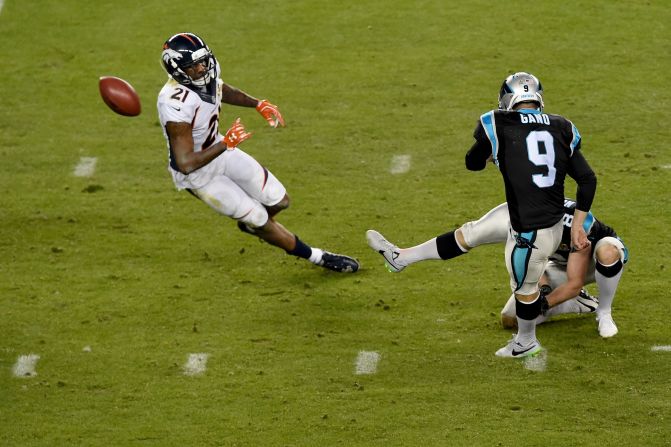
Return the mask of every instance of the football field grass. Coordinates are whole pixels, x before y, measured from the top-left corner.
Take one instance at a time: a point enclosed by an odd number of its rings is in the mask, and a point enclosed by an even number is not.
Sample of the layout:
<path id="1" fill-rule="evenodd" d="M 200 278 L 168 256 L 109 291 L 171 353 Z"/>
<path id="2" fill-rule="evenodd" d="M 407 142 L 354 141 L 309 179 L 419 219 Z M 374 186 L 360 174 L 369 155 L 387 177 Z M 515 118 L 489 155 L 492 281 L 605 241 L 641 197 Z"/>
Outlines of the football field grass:
<path id="1" fill-rule="evenodd" d="M 0 190 L 0 445 L 5 446 L 620 446 L 671 446 L 670 219 L 671 153 L 669 149 L 671 10 L 667 1 L 405 1 L 401 0 L 246 2 L 98 1 L 0 0 L 0 31 L 4 63 L 0 115 Z M 509 73 L 524 70 L 535 74 L 544 82 L 546 111 L 567 116 L 582 132 L 584 153 L 599 178 L 593 213 L 619 233 L 631 253 L 615 299 L 613 315 L 621 333 L 611 339 L 600 339 L 593 316 L 562 317 L 537 328 L 547 354 L 533 363 L 495 358 L 494 354 L 511 336 L 499 326 L 498 313 L 510 294 L 502 246 L 483 247 L 455 260 L 424 262 L 392 275 L 366 244 L 365 231 L 372 227 L 402 246 L 411 246 L 455 228 L 505 200 L 501 176 L 492 165 L 482 172 L 467 172 L 463 160 L 479 115 L 495 107 L 500 83 Z M 226 82 L 279 105 L 288 127 L 272 130 L 254 110 L 222 106 L 220 130 L 224 131 L 238 115 L 255 136 L 241 145 L 285 184 L 293 202 L 277 219 L 309 244 L 358 258 L 362 269 L 354 275 L 332 273 L 292 257 L 237 230 L 236 225 L 174 187 L 167 171 L 167 152 L 155 108 L 156 95 L 167 78 L 158 62 L 164 39 L 183 30 L 200 34 L 214 51 Z M 97 82 L 105 74 L 131 81 L 142 99 L 143 113 L 134 119 L 113 114 L 100 99 Z M 573 195 L 575 183 L 567 182 L 567 195 Z"/>

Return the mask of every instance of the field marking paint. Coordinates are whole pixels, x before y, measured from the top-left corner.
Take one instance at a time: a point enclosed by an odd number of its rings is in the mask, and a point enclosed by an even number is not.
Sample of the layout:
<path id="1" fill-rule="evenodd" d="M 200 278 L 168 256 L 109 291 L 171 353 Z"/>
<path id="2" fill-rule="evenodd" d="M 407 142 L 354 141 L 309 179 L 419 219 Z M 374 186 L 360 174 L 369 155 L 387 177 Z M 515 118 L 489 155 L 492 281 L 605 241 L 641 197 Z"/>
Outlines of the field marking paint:
<path id="1" fill-rule="evenodd" d="M 30 354 L 26 355 L 20 355 L 17 360 L 12 369 L 14 376 L 23 378 L 36 376 L 37 374 L 36 370 L 35 370 L 37 362 L 40 358 L 40 356 L 36 354 Z"/>
<path id="2" fill-rule="evenodd" d="M 191 376 L 197 376 L 202 374 L 206 371 L 207 367 L 206 366 L 209 355 L 208 353 L 193 353 L 189 355 L 188 359 L 183 368 L 184 372 L 184 375 Z"/>
<path id="3" fill-rule="evenodd" d="M 0 0 L 0 12 L 1 12 L 4 5 L 4 0 Z"/>
<path id="4" fill-rule="evenodd" d="M 547 367 L 547 350 L 542 350 L 541 352 L 535 355 L 529 356 L 523 359 L 524 368 L 531 371 L 538 372 L 544 372 Z"/>
<path id="5" fill-rule="evenodd" d="M 97 157 L 81 157 L 79 162 L 76 166 L 74 170 L 74 176 L 79 177 L 90 177 L 94 174 L 97 162 Z"/>
<path id="6" fill-rule="evenodd" d="M 359 351 L 356 361 L 355 375 L 360 375 L 375 374 L 377 370 L 377 366 L 381 356 L 378 352 L 372 351 Z"/>
<path id="7" fill-rule="evenodd" d="M 662 351 L 667 352 L 671 352 L 671 345 L 657 345 L 651 347 L 651 351 L 655 352 Z"/>
<path id="8" fill-rule="evenodd" d="M 390 172 L 392 174 L 402 174 L 408 172 L 410 168 L 411 162 L 411 155 L 394 155 L 391 161 L 391 165 Z"/>

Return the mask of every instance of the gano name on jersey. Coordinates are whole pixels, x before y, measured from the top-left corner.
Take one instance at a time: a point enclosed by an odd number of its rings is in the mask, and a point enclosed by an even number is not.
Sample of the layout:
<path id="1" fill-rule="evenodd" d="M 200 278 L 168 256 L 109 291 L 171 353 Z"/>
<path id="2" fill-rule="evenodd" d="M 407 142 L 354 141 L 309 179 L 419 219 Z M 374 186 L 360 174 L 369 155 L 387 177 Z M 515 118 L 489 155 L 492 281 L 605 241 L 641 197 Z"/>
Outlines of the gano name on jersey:
<path id="1" fill-rule="evenodd" d="M 223 81 L 217 78 L 216 96 L 213 103 L 203 101 L 197 93 L 170 78 L 158 95 L 157 107 L 160 121 L 165 138 L 168 142 L 169 158 L 169 170 L 178 189 L 188 188 L 193 189 L 199 189 L 208 183 L 215 174 L 215 165 L 211 163 L 187 175 L 180 172 L 176 165 L 166 130 L 166 123 L 171 122 L 181 122 L 190 123 L 193 129 L 194 151 L 198 152 L 209 147 L 223 139 L 218 129 L 219 116 L 221 103 Z"/>

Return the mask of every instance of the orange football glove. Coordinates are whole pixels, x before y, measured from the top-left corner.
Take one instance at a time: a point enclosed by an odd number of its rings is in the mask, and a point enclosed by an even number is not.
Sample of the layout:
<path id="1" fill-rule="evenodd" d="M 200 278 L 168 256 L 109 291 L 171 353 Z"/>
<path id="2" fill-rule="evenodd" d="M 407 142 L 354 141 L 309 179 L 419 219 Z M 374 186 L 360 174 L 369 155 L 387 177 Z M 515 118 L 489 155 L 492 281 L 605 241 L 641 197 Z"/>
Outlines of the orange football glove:
<path id="1" fill-rule="evenodd" d="M 268 101 L 264 99 L 260 101 L 256 107 L 256 110 L 266 119 L 270 126 L 274 128 L 278 127 L 278 125 L 285 126 L 285 124 L 281 114 L 276 106 L 272 104 Z"/>
<path id="2" fill-rule="evenodd" d="M 243 124 L 240 122 L 240 118 L 237 118 L 233 123 L 224 136 L 223 142 L 229 150 L 236 147 L 244 141 L 252 136 L 252 133 L 246 131 Z"/>

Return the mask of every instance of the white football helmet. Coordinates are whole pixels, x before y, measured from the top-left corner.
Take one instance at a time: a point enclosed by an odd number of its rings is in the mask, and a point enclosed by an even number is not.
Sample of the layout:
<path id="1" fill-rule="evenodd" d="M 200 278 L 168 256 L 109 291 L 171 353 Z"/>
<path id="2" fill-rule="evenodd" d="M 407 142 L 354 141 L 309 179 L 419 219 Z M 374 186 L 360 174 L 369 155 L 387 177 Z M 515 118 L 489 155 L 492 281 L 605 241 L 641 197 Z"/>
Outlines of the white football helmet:
<path id="1" fill-rule="evenodd" d="M 499 95 L 499 110 L 512 110 L 517 103 L 529 101 L 538 102 L 541 111 L 544 107 L 542 86 L 538 78 L 531 74 L 524 72 L 517 72 L 507 77 L 503 83 Z"/>

